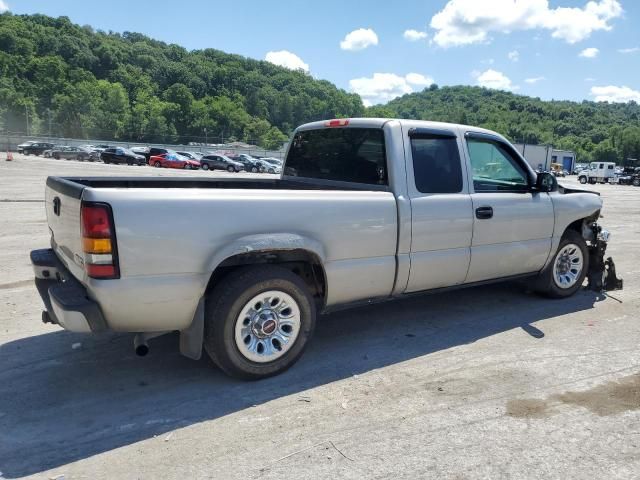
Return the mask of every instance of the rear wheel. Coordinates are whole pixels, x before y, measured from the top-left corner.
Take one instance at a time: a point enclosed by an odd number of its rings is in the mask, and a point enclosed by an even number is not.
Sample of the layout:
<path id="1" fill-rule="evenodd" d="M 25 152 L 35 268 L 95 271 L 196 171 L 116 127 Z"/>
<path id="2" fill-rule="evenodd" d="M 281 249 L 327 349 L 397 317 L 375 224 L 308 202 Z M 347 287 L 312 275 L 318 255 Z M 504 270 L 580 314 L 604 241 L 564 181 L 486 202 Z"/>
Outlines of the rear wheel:
<path id="1" fill-rule="evenodd" d="M 207 299 L 205 310 L 205 324 L 204 347 L 211 358 L 224 372 L 233 377 L 249 380 L 256 380 L 281 373 L 294 364 L 302 354 L 314 330 L 316 313 L 313 299 L 302 279 L 290 271 L 281 267 L 269 265 L 242 268 L 228 275 L 215 289 Z"/>
<path id="2" fill-rule="evenodd" d="M 228 171 L 232 173 L 236 171 L 235 170 L 233 166 L 228 166 L 227 168 L 227 172 Z"/>
<path id="3" fill-rule="evenodd" d="M 204 170 L 209 170 L 209 165 L 206 163 L 202 163 L 201 167 L 203 171 Z"/>
<path id="4" fill-rule="evenodd" d="M 252 173 L 258 173 L 258 169 L 256 167 L 252 167 L 251 170 Z"/>
<path id="5" fill-rule="evenodd" d="M 588 248 L 585 240 L 579 233 L 573 230 L 567 230 L 561 240 L 558 249 L 551 262 L 540 275 L 537 280 L 535 288 L 539 293 L 552 298 L 565 298 L 571 296 L 580 289 L 588 272 L 589 262 Z"/>
<path id="6" fill-rule="evenodd" d="M 184 169 L 191 170 L 192 168 L 193 167 L 189 164 L 185 164 Z"/>

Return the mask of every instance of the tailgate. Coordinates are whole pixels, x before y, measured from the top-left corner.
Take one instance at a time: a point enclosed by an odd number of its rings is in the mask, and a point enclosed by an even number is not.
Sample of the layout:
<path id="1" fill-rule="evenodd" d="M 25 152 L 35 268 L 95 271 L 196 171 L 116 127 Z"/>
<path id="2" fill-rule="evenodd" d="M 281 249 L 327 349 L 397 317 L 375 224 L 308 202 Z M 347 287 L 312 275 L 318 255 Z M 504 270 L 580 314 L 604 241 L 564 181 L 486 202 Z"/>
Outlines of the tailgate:
<path id="1" fill-rule="evenodd" d="M 86 187 L 82 184 L 58 177 L 48 177 L 46 184 L 45 201 L 46 214 L 51 237 L 51 244 L 57 256 L 78 280 L 83 281 L 85 276 L 80 221 L 82 192 Z"/>

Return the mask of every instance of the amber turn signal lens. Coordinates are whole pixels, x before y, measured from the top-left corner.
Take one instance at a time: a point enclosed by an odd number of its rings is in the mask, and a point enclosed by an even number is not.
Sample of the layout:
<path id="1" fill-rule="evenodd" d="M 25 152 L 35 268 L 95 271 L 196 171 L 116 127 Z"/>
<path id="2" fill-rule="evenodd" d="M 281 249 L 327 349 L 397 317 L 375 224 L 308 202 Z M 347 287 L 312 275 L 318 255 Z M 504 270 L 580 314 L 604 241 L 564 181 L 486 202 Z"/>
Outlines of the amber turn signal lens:
<path id="1" fill-rule="evenodd" d="M 112 253 L 112 247 L 110 238 L 83 238 L 83 249 L 85 253 L 99 254 Z"/>

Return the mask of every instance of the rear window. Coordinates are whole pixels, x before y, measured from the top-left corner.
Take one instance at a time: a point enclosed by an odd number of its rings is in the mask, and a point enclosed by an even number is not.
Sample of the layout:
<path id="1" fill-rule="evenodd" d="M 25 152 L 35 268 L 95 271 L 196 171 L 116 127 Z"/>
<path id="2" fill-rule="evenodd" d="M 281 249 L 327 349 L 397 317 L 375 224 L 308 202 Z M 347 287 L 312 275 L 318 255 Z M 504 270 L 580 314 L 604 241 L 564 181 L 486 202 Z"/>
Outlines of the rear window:
<path id="1" fill-rule="evenodd" d="M 284 174 L 292 176 L 379 185 L 388 185 L 385 150 L 384 133 L 382 129 L 362 128 L 326 128 L 328 129 L 311 130 L 298 132 L 294 137 L 286 160 Z"/>

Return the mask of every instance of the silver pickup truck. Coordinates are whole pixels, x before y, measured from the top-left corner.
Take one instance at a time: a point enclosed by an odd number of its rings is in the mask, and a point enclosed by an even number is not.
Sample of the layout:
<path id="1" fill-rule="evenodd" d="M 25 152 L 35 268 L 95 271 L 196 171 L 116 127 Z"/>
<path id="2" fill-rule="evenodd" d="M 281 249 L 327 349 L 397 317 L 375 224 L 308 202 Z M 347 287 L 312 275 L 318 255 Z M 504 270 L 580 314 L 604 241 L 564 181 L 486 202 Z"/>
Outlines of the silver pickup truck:
<path id="1" fill-rule="evenodd" d="M 596 224 L 603 203 L 597 194 L 559 187 L 551 173 L 536 174 L 509 142 L 492 131 L 460 125 L 395 119 L 352 119 L 310 123 L 296 129 L 289 147 L 281 178 L 154 178 L 47 178 L 46 208 L 52 248 L 31 252 L 38 290 L 46 307 L 42 319 L 74 332 L 133 332 L 137 354 L 147 354 L 150 337 L 179 330 L 181 353 L 198 360 L 203 348 L 224 372 L 247 380 L 281 373 L 299 358 L 313 333 L 317 312 L 400 297 L 415 293 L 529 276 L 535 290 L 554 298 L 568 297 L 580 289 L 588 273 L 592 289 L 621 288 L 612 261 L 603 259 L 608 234 Z"/>

